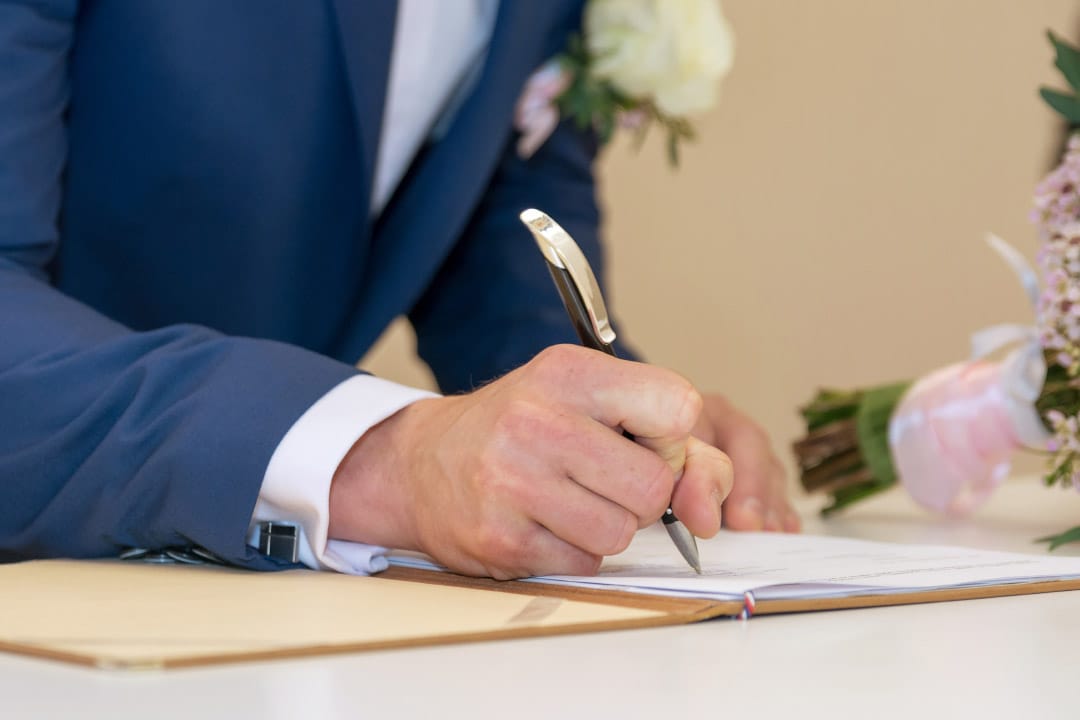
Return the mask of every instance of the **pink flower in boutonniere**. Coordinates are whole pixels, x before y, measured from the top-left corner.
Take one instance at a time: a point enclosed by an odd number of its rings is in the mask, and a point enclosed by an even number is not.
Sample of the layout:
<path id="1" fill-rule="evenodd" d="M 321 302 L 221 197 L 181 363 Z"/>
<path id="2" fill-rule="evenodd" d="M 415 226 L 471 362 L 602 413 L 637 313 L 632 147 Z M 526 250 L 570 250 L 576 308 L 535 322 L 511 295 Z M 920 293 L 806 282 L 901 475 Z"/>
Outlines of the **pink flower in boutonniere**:
<path id="1" fill-rule="evenodd" d="M 584 37 L 573 36 L 566 51 L 531 77 L 516 108 L 515 127 L 522 133 L 517 152 L 527 159 L 553 131 L 561 115 L 572 117 L 580 127 L 593 127 L 602 143 L 611 139 L 617 126 L 635 128 L 641 136 L 654 120 L 667 130 L 669 159 L 677 165 L 679 140 L 693 138 L 693 129 L 686 116 L 708 110 L 715 102 L 719 80 L 729 71 L 735 54 L 732 30 L 720 11 L 719 0 L 589 0 L 584 11 Z"/>

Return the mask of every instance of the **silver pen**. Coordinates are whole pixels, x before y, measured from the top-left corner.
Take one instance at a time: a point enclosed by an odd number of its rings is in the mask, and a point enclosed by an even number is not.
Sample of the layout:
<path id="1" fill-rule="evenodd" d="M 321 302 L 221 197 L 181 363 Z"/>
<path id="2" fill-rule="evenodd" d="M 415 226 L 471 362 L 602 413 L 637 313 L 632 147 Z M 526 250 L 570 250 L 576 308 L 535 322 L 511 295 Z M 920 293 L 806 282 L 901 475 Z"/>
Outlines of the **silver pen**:
<path id="1" fill-rule="evenodd" d="M 545 213 L 534 209 L 527 209 L 518 216 L 532 234 L 547 262 L 547 266 L 581 342 L 584 346 L 616 356 L 612 343 L 616 340 L 596 278 L 583 253 L 568 233 Z M 696 539 L 676 517 L 669 506 L 662 518 L 664 526 L 679 552 L 694 571 L 700 574 L 701 568 Z M 625 431 L 624 435 L 633 440 L 632 434 Z"/>

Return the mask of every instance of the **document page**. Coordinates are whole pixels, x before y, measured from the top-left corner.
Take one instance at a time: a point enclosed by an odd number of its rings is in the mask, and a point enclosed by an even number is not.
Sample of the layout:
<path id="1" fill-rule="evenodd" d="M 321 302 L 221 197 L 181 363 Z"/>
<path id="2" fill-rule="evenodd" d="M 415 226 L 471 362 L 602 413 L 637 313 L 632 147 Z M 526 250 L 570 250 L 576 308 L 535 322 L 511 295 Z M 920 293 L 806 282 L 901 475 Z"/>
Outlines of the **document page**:
<path id="1" fill-rule="evenodd" d="M 709 540 L 698 540 L 703 572 L 700 576 L 687 567 L 661 525 L 640 530 L 626 552 L 606 558 L 597 577 L 552 576 L 529 579 L 535 582 L 606 588 L 645 593 L 735 600 L 750 591 L 760 599 L 784 599 L 836 597 L 1080 578 L 1080 557 L 1056 557 L 1045 554 L 1016 554 L 956 547 L 886 543 L 802 534 L 723 532 Z M 394 554 L 391 564 L 437 568 L 430 560 L 418 554 Z"/>

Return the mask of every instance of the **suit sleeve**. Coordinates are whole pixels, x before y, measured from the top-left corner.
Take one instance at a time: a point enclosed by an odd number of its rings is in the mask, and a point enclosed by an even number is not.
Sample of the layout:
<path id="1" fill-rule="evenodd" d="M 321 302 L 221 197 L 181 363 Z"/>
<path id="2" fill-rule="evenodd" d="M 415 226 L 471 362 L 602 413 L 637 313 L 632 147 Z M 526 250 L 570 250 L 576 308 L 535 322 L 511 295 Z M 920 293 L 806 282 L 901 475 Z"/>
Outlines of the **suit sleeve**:
<path id="1" fill-rule="evenodd" d="M 270 456 L 295 420 L 322 395 L 357 372 L 351 367 L 285 344 L 222 335 L 198 326 L 172 326 L 149 332 L 133 332 L 51 287 L 49 267 L 61 239 L 58 227 L 66 152 L 67 63 L 78 6 L 76 1 L 0 2 L 0 562 L 39 557 L 85 557 L 114 555 L 123 546 L 158 547 L 190 543 L 204 546 L 227 560 L 252 567 L 275 566 L 245 545 L 245 534 Z"/>
<path id="2" fill-rule="evenodd" d="M 418 352 L 431 367 L 444 393 L 467 391 L 522 364 L 548 345 L 579 342 L 533 238 L 517 217 L 521 211 L 532 206 L 549 214 L 573 237 L 587 257 L 603 289 L 605 269 L 593 168 L 597 148 L 595 136 L 564 120 L 530 159 L 517 157 L 514 138 L 508 143 L 492 182 L 461 239 L 424 296 L 409 315 L 418 335 Z M 620 324 L 614 323 L 617 337 L 616 347 L 620 355 L 634 360 L 638 355 L 623 341 Z M 610 309 L 610 296 L 604 293 Z"/>

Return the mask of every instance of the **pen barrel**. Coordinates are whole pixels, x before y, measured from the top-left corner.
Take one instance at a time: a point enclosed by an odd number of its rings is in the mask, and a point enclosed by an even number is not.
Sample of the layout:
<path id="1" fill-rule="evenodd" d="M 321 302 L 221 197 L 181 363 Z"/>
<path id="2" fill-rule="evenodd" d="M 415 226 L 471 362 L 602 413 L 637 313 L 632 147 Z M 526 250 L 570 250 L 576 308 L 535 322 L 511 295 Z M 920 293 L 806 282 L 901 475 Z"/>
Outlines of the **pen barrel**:
<path id="1" fill-rule="evenodd" d="M 603 352 L 614 357 L 618 357 L 612 345 L 601 341 L 592 326 L 589 314 L 569 273 L 564 269 L 559 268 L 548 263 L 547 267 L 570 319 L 582 345 Z M 634 435 L 623 429 L 622 435 L 631 441 L 635 441 Z M 671 514 L 670 509 L 665 518 Z"/>
<path id="2" fill-rule="evenodd" d="M 590 311 L 573 276 L 567 268 L 552 261 L 552 255 L 548 252 L 552 240 L 537 230 L 523 214 L 522 218 L 534 233 L 547 261 L 546 265 L 580 341 L 583 346 L 603 352 L 614 357 L 618 357 L 612 344 L 604 341 L 604 337 L 614 341 L 614 332 L 602 336 L 599 322 Z M 701 572 L 696 543 L 693 536 L 677 518 L 669 506 L 662 518 L 664 525 L 682 556 L 697 573 Z M 575 249 L 583 269 L 591 280 L 592 274 L 587 265 L 587 261 L 573 243 L 572 239 L 567 236 L 562 241 Z M 631 441 L 635 441 L 634 436 L 623 428 L 622 435 Z M 544 228 L 550 230 L 554 223 L 548 218 Z M 593 279 L 593 292 L 600 292 Z M 562 259 L 559 253 L 555 252 L 555 258 Z M 603 325 L 607 326 L 605 310 Z M 555 226 L 564 236 L 562 229 Z"/>
<path id="3" fill-rule="evenodd" d="M 547 267 L 570 319 L 582 345 L 608 354 L 617 358 L 616 352 L 611 344 L 603 342 L 598 336 L 592 325 L 590 315 L 581 298 L 572 278 L 566 270 L 547 263 Z"/>

